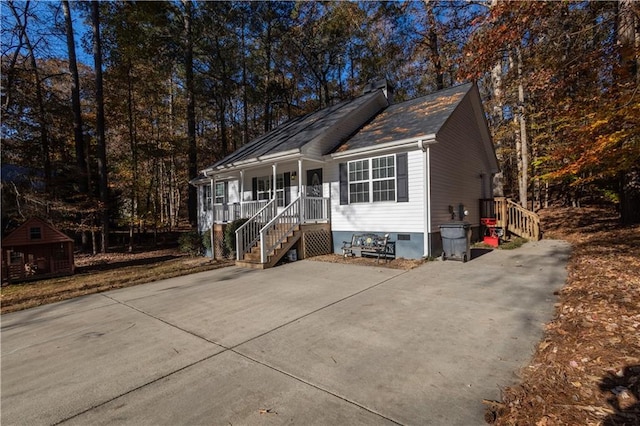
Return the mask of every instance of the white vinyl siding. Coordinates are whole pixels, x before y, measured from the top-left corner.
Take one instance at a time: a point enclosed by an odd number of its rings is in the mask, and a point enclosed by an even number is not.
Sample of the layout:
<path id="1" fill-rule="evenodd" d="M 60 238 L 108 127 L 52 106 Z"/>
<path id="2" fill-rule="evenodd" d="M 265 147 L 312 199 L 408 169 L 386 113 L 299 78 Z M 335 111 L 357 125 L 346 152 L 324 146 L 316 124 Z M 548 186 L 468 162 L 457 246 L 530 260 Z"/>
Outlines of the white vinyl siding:
<path id="1" fill-rule="evenodd" d="M 331 225 L 333 231 L 410 232 L 424 232 L 424 208 L 423 163 L 424 155 L 422 151 L 415 150 L 408 152 L 408 180 L 409 202 L 382 202 L 356 203 L 345 205 L 340 205 L 339 186 L 339 161 L 329 162 L 325 168 L 326 180 L 331 180 Z M 363 156 L 362 160 L 366 160 L 369 156 Z"/>

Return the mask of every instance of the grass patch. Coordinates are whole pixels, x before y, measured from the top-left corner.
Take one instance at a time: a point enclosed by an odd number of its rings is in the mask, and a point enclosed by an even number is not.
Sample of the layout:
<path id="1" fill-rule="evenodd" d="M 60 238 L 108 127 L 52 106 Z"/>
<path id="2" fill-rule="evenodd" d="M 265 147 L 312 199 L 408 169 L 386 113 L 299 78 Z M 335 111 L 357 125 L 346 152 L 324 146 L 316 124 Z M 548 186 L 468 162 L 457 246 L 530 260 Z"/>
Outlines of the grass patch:
<path id="1" fill-rule="evenodd" d="M 0 292 L 1 313 L 6 313 L 69 299 L 84 295 L 137 285 L 184 275 L 216 269 L 232 265 L 232 261 L 214 261 L 204 258 L 191 258 L 183 257 L 160 262 L 133 266 L 126 266 L 104 271 L 91 271 L 66 277 L 62 277 L 20 284 L 13 284 L 2 288 Z"/>
<path id="2" fill-rule="evenodd" d="M 505 242 L 500 243 L 499 248 L 505 250 L 510 250 L 515 249 L 520 247 L 528 241 L 526 238 L 518 237 L 514 237 L 510 240 Z"/>

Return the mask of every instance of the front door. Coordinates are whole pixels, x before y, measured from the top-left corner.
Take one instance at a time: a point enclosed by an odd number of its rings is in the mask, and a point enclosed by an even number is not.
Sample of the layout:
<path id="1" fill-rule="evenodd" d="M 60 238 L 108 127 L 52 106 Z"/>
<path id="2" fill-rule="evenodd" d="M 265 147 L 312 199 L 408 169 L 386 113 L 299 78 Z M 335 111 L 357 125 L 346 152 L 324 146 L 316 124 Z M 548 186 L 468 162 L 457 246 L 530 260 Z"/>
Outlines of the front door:
<path id="1" fill-rule="evenodd" d="M 318 168 L 320 169 L 307 170 L 306 189 L 306 196 L 311 197 L 323 197 L 323 187 L 322 172 L 322 168 Z"/>

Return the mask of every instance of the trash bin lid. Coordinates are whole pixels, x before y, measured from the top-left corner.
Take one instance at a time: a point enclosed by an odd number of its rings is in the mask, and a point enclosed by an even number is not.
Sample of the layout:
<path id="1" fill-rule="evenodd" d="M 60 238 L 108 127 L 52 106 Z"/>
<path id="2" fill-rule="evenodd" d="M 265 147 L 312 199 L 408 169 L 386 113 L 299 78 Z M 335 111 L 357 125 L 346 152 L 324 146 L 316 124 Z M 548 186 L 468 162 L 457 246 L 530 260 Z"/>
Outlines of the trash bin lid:
<path id="1" fill-rule="evenodd" d="M 440 228 L 465 228 L 465 229 L 470 227 L 470 223 L 457 221 L 458 222 L 450 222 L 444 223 L 440 225 Z"/>

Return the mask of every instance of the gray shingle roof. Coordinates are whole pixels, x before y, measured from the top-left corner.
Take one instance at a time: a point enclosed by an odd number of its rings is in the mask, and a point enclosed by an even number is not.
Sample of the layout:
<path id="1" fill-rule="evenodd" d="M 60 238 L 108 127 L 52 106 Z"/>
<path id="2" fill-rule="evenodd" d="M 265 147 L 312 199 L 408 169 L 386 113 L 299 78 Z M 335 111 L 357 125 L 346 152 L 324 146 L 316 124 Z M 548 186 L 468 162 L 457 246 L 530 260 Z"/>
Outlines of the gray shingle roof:
<path id="1" fill-rule="evenodd" d="M 392 104 L 361 129 L 352 137 L 336 148 L 333 152 L 340 152 L 413 137 L 436 134 L 466 94 L 472 87 L 472 82 L 442 90 L 434 93 L 397 104 Z"/>
<path id="2" fill-rule="evenodd" d="M 256 159 L 261 156 L 269 154 L 274 154 L 302 148 L 307 143 L 322 135 L 333 125 L 348 114 L 366 103 L 371 98 L 378 95 L 378 91 L 368 93 L 352 100 L 343 102 L 300 117 L 294 118 L 250 142 L 216 163 L 209 168 L 214 168 L 245 160 Z"/>

